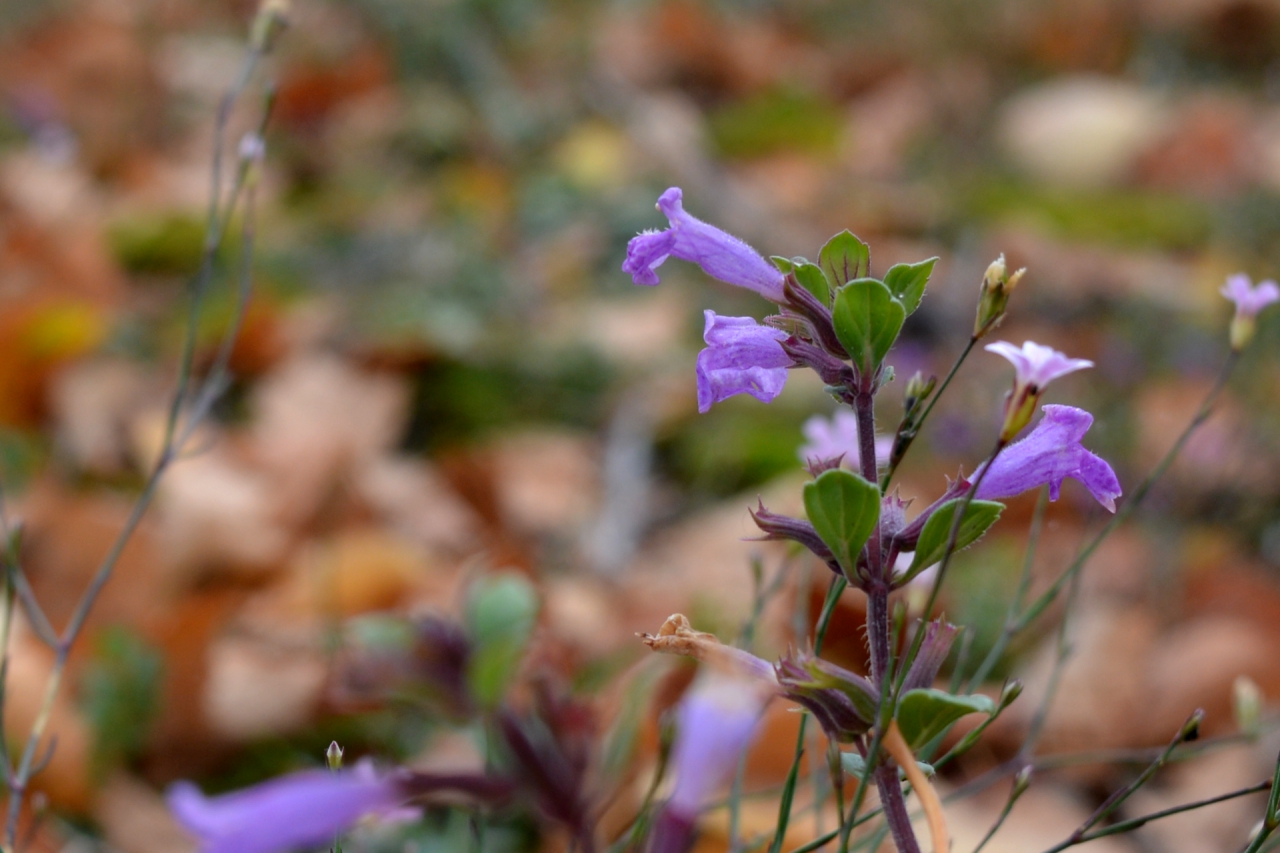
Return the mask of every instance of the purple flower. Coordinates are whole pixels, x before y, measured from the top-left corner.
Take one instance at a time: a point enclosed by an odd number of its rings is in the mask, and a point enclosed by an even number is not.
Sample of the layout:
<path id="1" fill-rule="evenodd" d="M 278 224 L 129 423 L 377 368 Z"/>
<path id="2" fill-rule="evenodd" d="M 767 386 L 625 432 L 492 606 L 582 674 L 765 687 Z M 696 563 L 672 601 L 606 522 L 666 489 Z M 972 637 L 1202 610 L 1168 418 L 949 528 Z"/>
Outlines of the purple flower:
<path id="1" fill-rule="evenodd" d="M 657 207 L 669 218 L 670 226 L 666 231 L 645 231 L 630 241 L 622 270 L 632 275 L 635 284 L 654 285 L 660 283 L 656 269 L 670 256 L 698 264 L 706 274 L 730 284 L 749 289 L 776 303 L 784 302 L 784 277 L 781 272 L 743 241 L 686 213 L 682 206 L 682 191 L 675 186 L 661 194 Z"/>
<path id="2" fill-rule="evenodd" d="M 1048 384 L 1055 379 L 1073 372 L 1094 366 L 1091 361 L 1083 359 L 1073 359 L 1051 348 L 1027 340 L 1020 349 L 1009 342 L 1001 341 L 987 345 L 985 349 L 1009 360 L 1015 366 L 1015 378 L 1013 387 L 1006 399 L 1003 425 L 1001 431 L 1001 439 L 1006 442 L 1011 439 L 1029 422 L 1041 395 Z"/>
<path id="3" fill-rule="evenodd" d="M 764 706 L 776 690 L 776 682 L 767 690 L 753 679 L 736 677 L 711 669 L 699 678 L 682 699 L 676 713 L 678 729 L 671 760 L 675 783 L 672 795 L 657 817 L 646 850 L 650 853 L 685 853 L 692 844 L 698 815 L 712 795 L 727 782 L 753 740 Z"/>
<path id="4" fill-rule="evenodd" d="M 1280 299 L 1280 289 L 1274 281 L 1262 281 L 1255 288 L 1248 275 L 1239 273 L 1228 277 L 1220 292 L 1224 297 L 1236 304 L 1236 312 L 1230 330 L 1231 346 L 1236 350 L 1240 350 L 1253 337 L 1256 315 L 1266 306 Z"/>
<path id="5" fill-rule="evenodd" d="M 1015 366 L 1015 383 L 1030 386 L 1042 390 L 1047 384 L 1055 379 L 1078 370 L 1092 367 L 1094 362 L 1084 359 L 1072 359 L 1050 347 L 1040 345 L 1028 340 L 1019 348 L 1008 342 L 1001 341 L 986 345 L 985 350 L 1003 356 Z"/>
<path id="6" fill-rule="evenodd" d="M 768 693 L 763 693 L 758 685 L 713 671 L 699 681 L 683 698 L 677 713 L 678 731 L 672 754 L 672 764 L 676 781 L 667 809 L 692 818 L 728 779 L 753 739 Z"/>
<path id="7" fill-rule="evenodd" d="M 846 409 L 840 409 L 829 419 L 819 415 L 809 418 L 801 429 L 807 441 L 798 451 L 801 460 L 810 465 L 843 457 L 842 464 L 856 471 L 860 471 L 860 448 L 856 414 Z M 891 438 L 875 437 L 875 453 L 878 466 L 887 461 L 893 442 Z"/>
<path id="8" fill-rule="evenodd" d="M 378 775 L 367 762 L 347 771 L 310 770 L 288 775 L 239 791 L 210 798 L 203 795 L 194 785 L 182 781 L 172 786 L 167 795 L 168 805 L 179 822 L 201 841 L 201 853 L 272 853 L 327 844 L 366 814 L 391 812 L 408 797 L 393 778 Z"/>
<path id="9" fill-rule="evenodd" d="M 1115 513 L 1115 500 L 1122 492 L 1118 479 L 1108 463 L 1082 446 L 1081 440 L 1093 422 L 1092 414 L 1077 408 L 1059 405 L 1045 405 L 1043 418 L 1026 438 L 1009 446 L 996 456 L 990 470 L 982 480 L 975 496 L 980 499 L 994 499 L 1012 496 L 1048 484 L 1052 501 L 1058 498 L 1063 480 L 1069 477 L 1082 482 L 1097 501 L 1110 511 Z M 969 479 L 975 482 L 985 466 L 984 462 Z"/>
<path id="10" fill-rule="evenodd" d="M 746 393 L 765 403 L 772 401 L 781 393 L 792 361 L 779 343 L 789 337 L 785 332 L 762 325 L 751 317 L 725 317 L 707 309 L 704 339 L 708 346 L 699 353 L 696 364 L 699 412 L 706 413 L 712 404 L 737 394 Z"/>
<path id="11" fill-rule="evenodd" d="M 1266 306 L 1280 299 L 1280 289 L 1275 282 L 1270 280 L 1262 281 L 1255 288 L 1249 276 L 1243 273 L 1227 276 L 1226 282 L 1219 292 L 1234 303 L 1238 314 L 1254 317 Z"/>

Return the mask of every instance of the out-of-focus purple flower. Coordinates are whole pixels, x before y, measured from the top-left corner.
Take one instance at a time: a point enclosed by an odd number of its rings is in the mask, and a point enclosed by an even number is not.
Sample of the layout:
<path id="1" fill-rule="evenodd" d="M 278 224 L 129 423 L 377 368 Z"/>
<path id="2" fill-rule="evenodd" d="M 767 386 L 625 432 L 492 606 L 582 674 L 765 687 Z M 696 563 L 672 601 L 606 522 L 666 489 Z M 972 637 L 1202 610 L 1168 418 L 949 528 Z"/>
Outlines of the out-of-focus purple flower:
<path id="1" fill-rule="evenodd" d="M 171 787 L 167 796 L 169 807 L 179 822 L 200 840 L 202 853 L 273 853 L 329 844 L 335 835 L 343 832 L 368 813 L 392 813 L 409 796 L 395 778 L 377 774 L 369 763 L 363 763 L 348 771 L 335 772 L 314 770 L 295 773 L 235 792 L 208 798 L 190 783 L 180 782 Z"/>
<path id="2" fill-rule="evenodd" d="M 860 471 L 860 449 L 856 414 L 846 409 L 840 409 L 830 418 L 816 415 L 808 419 L 802 427 L 802 431 L 807 441 L 798 451 L 801 460 L 809 464 L 842 458 L 842 464 L 855 471 Z M 877 465 L 885 463 L 892 448 L 893 438 L 876 436 L 875 449 Z"/>
<path id="3" fill-rule="evenodd" d="M 670 256 L 698 264 L 708 275 L 730 284 L 749 289 L 776 303 L 784 302 L 784 276 L 779 270 L 743 241 L 686 213 L 682 205 L 682 190 L 672 186 L 660 196 L 657 206 L 669 219 L 670 226 L 667 230 L 643 232 L 630 241 L 622 269 L 633 277 L 635 284 L 654 285 L 659 283 L 657 268 Z"/>
<path id="4" fill-rule="evenodd" d="M 1266 280 L 1254 286 L 1249 276 L 1243 273 L 1238 273 L 1228 277 L 1220 293 L 1235 304 L 1238 313 L 1253 317 L 1269 304 L 1280 300 L 1280 289 L 1274 281 Z"/>
<path id="5" fill-rule="evenodd" d="M 1238 273 L 1228 277 L 1220 292 L 1226 298 L 1235 304 L 1236 312 L 1230 330 L 1231 346 L 1236 350 L 1242 349 L 1253 336 L 1256 316 L 1266 306 L 1280 299 L 1280 289 L 1274 281 L 1268 280 L 1260 282 L 1255 288 L 1249 276 L 1243 273 Z"/>
<path id="6" fill-rule="evenodd" d="M 793 362 L 779 343 L 788 337 L 786 333 L 758 323 L 754 318 L 721 316 L 707 309 L 704 336 L 707 347 L 698 354 L 696 365 L 699 412 L 706 413 L 713 404 L 736 394 L 747 393 L 766 404 L 780 395 L 787 378 L 787 369 Z"/>
<path id="7" fill-rule="evenodd" d="M 996 456 L 989 472 L 982 479 L 975 497 L 982 499 L 994 499 L 1016 495 L 1046 484 L 1050 487 L 1050 500 L 1058 499 L 1063 480 L 1069 477 L 1082 482 L 1097 501 L 1111 512 L 1115 512 L 1115 499 L 1123 493 L 1118 480 L 1110 464 L 1082 446 L 1081 440 L 1093 422 L 1093 416 L 1082 409 L 1060 405 L 1045 405 L 1043 418 L 1027 437 L 1005 449 Z M 985 467 L 984 462 L 969 479 L 975 483 Z"/>
<path id="8" fill-rule="evenodd" d="M 701 676 L 682 699 L 677 712 L 677 731 L 671 762 L 675 778 L 673 793 L 657 819 L 648 847 L 649 853 L 683 853 L 692 842 L 698 814 L 712 796 L 728 781 L 753 739 L 765 704 L 771 694 L 754 681 L 711 670 Z"/>
<path id="9" fill-rule="evenodd" d="M 1050 382 L 1075 371 L 1092 367 L 1094 362 L 1083 359 L 1073 359 L 1058 351 L 1028 340 L 1019 348 L 1008 342 L 1000 341 L 985 346 L 986 350 L 1004 357 L 1014 365 L 1015 371 L 1014 385 L 1006 400 L 1004 422 L 1001 432 L 1001 439 L 1008 442 L 1029 422 L 1041 395 Z"/>

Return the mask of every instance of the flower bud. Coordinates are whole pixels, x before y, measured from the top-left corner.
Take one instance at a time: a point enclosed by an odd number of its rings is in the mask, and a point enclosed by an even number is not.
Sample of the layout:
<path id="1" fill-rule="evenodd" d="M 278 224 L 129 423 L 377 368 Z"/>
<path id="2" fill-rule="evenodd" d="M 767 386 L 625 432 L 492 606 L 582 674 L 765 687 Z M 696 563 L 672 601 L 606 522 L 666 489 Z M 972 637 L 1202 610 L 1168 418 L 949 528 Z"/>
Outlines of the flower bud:
<path id="1" fill-rule="evenodd" d="M 1262 696 L 1260 690 L 1255 682 L 1247 676 L 1239 675 L 1233 683 L 1233 708 L 1235 720 L 1239 731 L 1247 735 L 1253 735 L 1257 733 L 1262 703 Z"/>
<path id="2" fill-rule="evenodd" d="M 1004 255 L 1002 254 L 988 268 L 983 278 L 972 338 L 976 340 L 983 337 L 1000 323 L 1006 312 L 1009 297 L 1025 273 L 1025 268 L 1020 269 L 1009 275 Z"/>
<path id="3" fill-rule="evenodd" d="M 326 762 L 329 769 L 333 771 L 341 770 L 343 764 L 343 759 L 344 751 L 335 740 L 333 740 L 326 751 Z"/>
<path id="4" fill-rule="evenodd" d="M 781 659 L 775 666 L 777 681 L 786 696 L 804 707 L 813 714 L 829 738 L 834 741 L 848 743 L 869 731 L 876 718 L 879 699 L 879 694 L 869 680 L 810 654 L 792 654 Z"/>
<path id="5" fill-rule="evenodd" d="M 257 51 L 264 52 L 271 48 L 275 39 L 288 23 L 289 5 L 289 0 L 263 0 L 252 24 L 249 41 L 252 48 Z"/>
<path id="6" fill-rule="evenodd" d="M 926 379 L 921 371 L 917 371 L 907 382 L 904 397 L 904 408 L 907 412 L 912 410 L 931 395 L 937 383 L 937 376 L 931 375 Z"/>

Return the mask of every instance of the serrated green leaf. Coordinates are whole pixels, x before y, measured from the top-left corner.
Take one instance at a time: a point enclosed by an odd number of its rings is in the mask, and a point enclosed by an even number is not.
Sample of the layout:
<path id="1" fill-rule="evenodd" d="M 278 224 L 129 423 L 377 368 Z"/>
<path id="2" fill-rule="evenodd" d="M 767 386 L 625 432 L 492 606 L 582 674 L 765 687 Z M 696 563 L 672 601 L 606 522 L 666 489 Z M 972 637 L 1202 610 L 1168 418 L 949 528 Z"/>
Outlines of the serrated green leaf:
<path id="1" fill-rule="evenodd" d="M 971 713 L 983 713 L 990 716 L 996 707 L 990 698 L 979 694 L 958 696 L 933 688 L 923 688 L 909 691 L 902 695 L 895 717 L 900 730 L 912 751 L 918 750 L 948 729 L 954 722 Z"/>
<path id="2" fill-rule="evenodd" d="M 908 315 L 914 312 L 918 308 L 928 282 L 938 258 L 934 257 L 914 264 L 897 264 L 890 268 L 884 276 L 884 282 L 890 291 L 902 304 Z"/>
<path id="3" fill-rule="evenodd" d="M 887 287 L 880 280 L 861 278 L 849 282 L 837 291 L 833 313 L 835 331 L 841 343 L 864 374 L 872 372 L 882 361 L 897 338 L 906 317 L 906 312 L 902 304 L 894 298 Z"/>
<path id="4" fill-rule="evenodd" d="M 830 291 L 826 275 L 820 267 L 811 263 L 805 262 L 795 264 L 794 271 L 798 282 L 817 298 L 824 305 L 830 305 Z"/>
<path id="5" fill-rule="evenodd" d="M 832 289 L 837 288 L 853 280 L 866 277 L 870 274 L 870 247 L 846 229 L 833 237 L 819 251 L 819 265 L 827 277 Z"/>
<path id="6" fill-rule="evenodd" d="M 849 575 L 853 575 L 857 559 L 879 520 L 880 494 L 878 487 L 856 474 L 842 469 L 834 469 L 825 472 L 803 487 L 803 498 L 808 517 L 817 532 Z"/>
<path id="7" fill-rule="evenodd" d="M 912 563 L 902 581 L 908 580 L 929 566 L 941 561 L 957 507 L 964 498 L 957 498 L 944 504 L 931 515 L 925 524 L 918 541 Z M 1005 505 L 993 501 L 971 500 L 957 534 L 955 551 L 962 550 L 977 541 L 998 519 Z"/>

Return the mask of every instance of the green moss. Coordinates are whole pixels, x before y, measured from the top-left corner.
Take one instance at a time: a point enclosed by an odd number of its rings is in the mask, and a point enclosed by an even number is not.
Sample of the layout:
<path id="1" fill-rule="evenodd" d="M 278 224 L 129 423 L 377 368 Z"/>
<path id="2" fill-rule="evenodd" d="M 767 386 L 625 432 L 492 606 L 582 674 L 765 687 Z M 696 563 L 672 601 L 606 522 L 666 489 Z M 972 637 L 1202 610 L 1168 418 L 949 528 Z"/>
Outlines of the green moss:
<path id="1" fill-rule="evenodd" d="M 774 90 L 731 103 L 716 110 L 710 116 L 710 129 L 713 145 L 720 155 L 731 158 L 747 158 L 763 156 L 786 150 L 793 150 L 816 154 L 833 154 L 838 142 L 843 118 L 837 106 L 814 96 L 783 90 Z"/>
<path id="2" fill-rule="evenodd" d="M 1202 247 L 1214 234 L 1213 212 L 1207 205 L 1184 196 L 1122 189 L 1082 190 L 1036 187 L 1015 182 L 996 180 L 963 191 L 958 213 L 963 217 L 992 223 L 1011 222 L 1036 225 L 1057 237 L 1083 242 L 1126 247 L 1146 247 L 1174 250 Z"/>
<path id="3" fill-rule="evenodd" d="M 143 274 L 190 276 L 198 269 L 205 238 L 204 224 L 185 214 L 167 214 L 159 217 L 139 217 L 122 220 L 109 227 L 107 234 L 110 247 L 118 262 L 129 272 Z"/>

